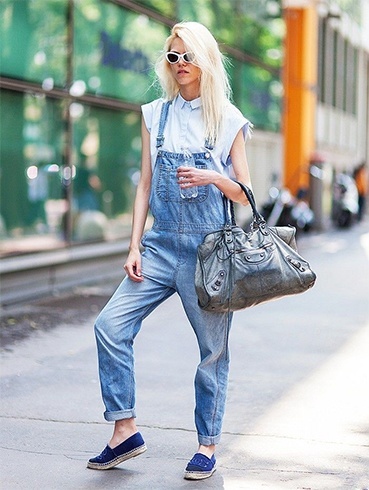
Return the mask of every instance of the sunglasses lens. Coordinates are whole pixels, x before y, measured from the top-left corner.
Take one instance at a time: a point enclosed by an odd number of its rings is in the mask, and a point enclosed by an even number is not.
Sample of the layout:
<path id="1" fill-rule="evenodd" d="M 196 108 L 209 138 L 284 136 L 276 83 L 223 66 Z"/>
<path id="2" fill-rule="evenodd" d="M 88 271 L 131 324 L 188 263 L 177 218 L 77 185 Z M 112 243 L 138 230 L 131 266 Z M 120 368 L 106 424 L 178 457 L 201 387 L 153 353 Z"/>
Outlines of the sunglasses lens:
<path id="1" fill-rule="evenodd" d="M 192 53 L 188 52 L 186 52 L 183 56 L 184 61 L 188 63 L 192 63 L 194 60 L 194 55 Z"/>
<path id="2" fill-rule="evenodd" d="M 179 55 L 175 53 L 171 52 L 167 53 L 166 54 L 166 58 L 168 62 L 173 64 L 174 63 L 178 62 L 179 58 Z"/>

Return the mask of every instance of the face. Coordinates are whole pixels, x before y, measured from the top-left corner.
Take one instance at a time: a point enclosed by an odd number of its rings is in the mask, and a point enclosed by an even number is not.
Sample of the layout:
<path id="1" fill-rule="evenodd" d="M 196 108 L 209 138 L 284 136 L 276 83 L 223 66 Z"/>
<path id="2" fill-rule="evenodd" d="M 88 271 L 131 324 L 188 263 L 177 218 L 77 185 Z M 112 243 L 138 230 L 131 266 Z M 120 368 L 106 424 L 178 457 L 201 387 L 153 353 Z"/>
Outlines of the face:
<path id="1" fill-rule="evenodd" d="M 171 71 L 173 76 L 179 85 L 182 95 L 185 93 L 190 93 L 197 97 L 201 94 L 199 93 L 200 87 L 200 76 L 201 72 L 200 68 L 195 65 L 191 63 L 186 63 L 183 59 L 179 59 L 178 63 L 170 64 Z M 183 42 L 181 38 L 175 38 L 171 45 L 170 50 L 179 54 L 183 54 L 187 51 Z"/>

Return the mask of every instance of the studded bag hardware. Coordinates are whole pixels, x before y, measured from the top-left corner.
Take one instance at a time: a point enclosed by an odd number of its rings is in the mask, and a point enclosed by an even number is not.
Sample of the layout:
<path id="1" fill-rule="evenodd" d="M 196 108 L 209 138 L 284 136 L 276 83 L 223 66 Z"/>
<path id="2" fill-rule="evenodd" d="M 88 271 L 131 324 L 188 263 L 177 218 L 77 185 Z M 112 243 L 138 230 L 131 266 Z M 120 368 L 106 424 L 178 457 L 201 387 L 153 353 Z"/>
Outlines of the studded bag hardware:
<path id="1" fill-rule="evenodd" d="M 296 230 L 293 226 L 277 227 L 268 227 L 265 220 L 258 211 L 252 191 L 238 181 L 252 208 L 253 218 L 249 233 L 236 225 L 233 203 L 225 199 L 227 214 L 230 218 L 223 229 L 207 234 L 198 248 L 195 278 L 195 285 L 199 304 L 202 309 L 215 312 L 223 312 L 240 310 L 275 299 L 304 292 L 313 286 L 316 280 L 316 275 L 312 270 L 308 262 L 298 253 L 295 237 Z"/>

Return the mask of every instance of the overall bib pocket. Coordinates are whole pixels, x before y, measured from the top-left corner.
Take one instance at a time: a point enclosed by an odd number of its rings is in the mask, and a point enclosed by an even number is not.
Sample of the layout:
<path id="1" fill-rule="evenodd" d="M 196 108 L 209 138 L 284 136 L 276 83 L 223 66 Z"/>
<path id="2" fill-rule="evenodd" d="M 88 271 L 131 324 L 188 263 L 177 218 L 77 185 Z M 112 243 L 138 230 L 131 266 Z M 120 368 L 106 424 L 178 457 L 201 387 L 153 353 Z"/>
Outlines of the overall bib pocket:
<path id="1" fill-rule="evenodd" d="M 186 204 L 187 203 L 196 202 L 200 203 L 207 199 L 209 192 L 209 186 L 199 186 L 197 196 L 186 199 L 181 198 L 179 185 L 177 179 L 177 171 L 178 165 L 176 160 L 163 159 L 157 162 L 157 172 L 158 174 L 155 189 L 156 193 L 160 200 L 167 202 L 174 202 Z M 208 167 L 206 163 L 202 160 L 195 160 L 196 169 L 207 169 Z"/>

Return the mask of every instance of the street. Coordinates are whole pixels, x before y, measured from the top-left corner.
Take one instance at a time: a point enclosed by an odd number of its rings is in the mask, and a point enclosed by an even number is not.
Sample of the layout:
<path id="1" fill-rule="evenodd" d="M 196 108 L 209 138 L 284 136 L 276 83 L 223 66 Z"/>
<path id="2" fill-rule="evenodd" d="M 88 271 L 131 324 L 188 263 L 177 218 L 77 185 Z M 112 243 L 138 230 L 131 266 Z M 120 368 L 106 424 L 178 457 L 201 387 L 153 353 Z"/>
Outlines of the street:
<path id="1" fill-rule="evenodd" d="M 200 487 L 204 489 L 247 490 L 270 489 L 361 490 L 369 487 L 369 228 L 367 221 L 347 230 L 332 230 L 304 235 L 298 239 L 299 249 L 317 274 L 317 282 L 312 291 L 235 313 L 230 340 L 231 360 L 228 399 L 221 444 L 217 450 L 218 469 L 212 478 L 199 482 L 184 481 L 182 476 L 185 465 L 197 448 L 193 419 L 193 379 L 198 358 L 196 341 L 176 295 L 157 309 L 145 322 L 135 344 L 136 358 L 138 426 L 149 448 L 143 455 L 106 472 L 86 469 L 87 460 L 101 451 L 110 437 L 111 427 L 104 420 L 99 388 L 93 326 L 94 318 L 115 287 L 112 283 L 77 289 L 72 297 L 52 298 L 9 313 L 2 328 L 10 328 L 20 320 L 31 319 L 33 327 L 24 335 L 8 336 L 1 352 L 1 478 L 3 490 L 120 489 L 169 490 Z M 47 328 L 43 328 L 39 312 L 43 312 Z"/>

